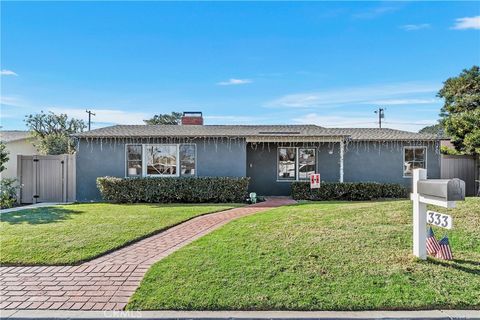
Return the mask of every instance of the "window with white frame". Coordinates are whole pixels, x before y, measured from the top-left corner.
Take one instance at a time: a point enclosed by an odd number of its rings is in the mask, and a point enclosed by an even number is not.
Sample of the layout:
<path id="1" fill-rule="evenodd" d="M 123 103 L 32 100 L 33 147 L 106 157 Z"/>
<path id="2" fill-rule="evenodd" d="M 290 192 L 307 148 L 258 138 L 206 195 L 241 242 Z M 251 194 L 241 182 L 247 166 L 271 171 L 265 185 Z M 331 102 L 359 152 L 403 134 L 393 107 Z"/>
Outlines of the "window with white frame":
<path id="1" fill-rule="evenodd" d="M 403 174 L 406 178 L 412 176 L 413 169 L 418 168 L 426 168 L 426 147 L 404 147 L 404 157 Z"/>
<path id="2" fill-rule="evenodd" d="M 279 147 L 277 150 L 277 180 L 304 180 L 309 179 L 310 175 L 316 173 L 316 148 L 310 148 L 284 147 Z"/>
<path id="3" fill-rule="evenodd" d="M 125 149 L 126 153 L 126 177 L 152 176 L 196 176 L 196 144 L 127 144 Z"/>
<path id="4" fill-rule="evenodd" d="M 277 154 L 278 160 L 278 180 L 296 180 L 296 159 L 297 161 L 296 152 L 296 148 L 292 147 L 280 147 Z"/>
<path id="5" fill-rule="evenodd" d="M 311 175 L 315 173 L 316 167 L 316 159 L 315 155 L 317 150 L 313 148 L 298 148 L 298 178 L 303 180 L 304 179 L 309 179 Z"/>
<path id="6" fill-rule="evenodd" d="M 180 145 L 179 155 L 180 163 L 180 170 L 181 176 L 195 176 L 196 172 L 196 165 L 195 161 L 196 157 L 196 146 L 193 144 L 183 144 L 185 145 Z"/>
<path id="7" fill-rule="evenodd" d="M 178 174 L 177 166 L 178 154 L 178 145 L 145 145 L 145 152 L 146 175 L 151 176 L 177 176 Z"/>
<path id="8" fill-rule="evenodd" d="M 127 145 L 126 148 L 126 176 L 129 177 L 137 177 L 142 175 L 142 145 Z"/>

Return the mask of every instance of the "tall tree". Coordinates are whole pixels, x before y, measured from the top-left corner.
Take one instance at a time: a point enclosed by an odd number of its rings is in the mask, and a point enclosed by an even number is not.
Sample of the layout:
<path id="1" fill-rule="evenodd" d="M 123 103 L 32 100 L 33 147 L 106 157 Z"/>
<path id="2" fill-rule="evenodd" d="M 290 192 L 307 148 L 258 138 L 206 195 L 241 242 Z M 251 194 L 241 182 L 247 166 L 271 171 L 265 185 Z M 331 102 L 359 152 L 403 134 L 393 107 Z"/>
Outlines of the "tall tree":
<path id="1" fill-rule="evenodd" d="M 436 134 L 442 136 L 444 136 L 444 129 L 441 123 L 436 123 L 438 124 L 427 126 L 425 127 L 420 130 L 419 129 L 419 133 L 425 133 Z"/>
<path id="2" fill-rule="evenodd" d="M 452 142 L 456 149 L 462 153 L 480 155 L 480 68 L 474 65 L 472 68 L 463 70 L 459 76 L 450 78 L 445 81 L 442 89 L 438 92 L 437 96 L 443 98 L 445 101 L 441 111 L 442 123 L 445 129 L 446 134 L 450 137 Z"/>
<path id="3" fill-rule="evenodd" d="M 145 120 L 144 119 L 145 124 L 150 125 L 177 125 L 181 123 L 182 113 L 178 112 L 171 112 L 171 114 L 162 114 L 154 115 L 151 119 Z"/>
<path id="4" fill-rule="evenodd" d="M 9 158 L 9 153 L 4 142 L 2 141 L 0 141 L 0 172 L 4 171 L 6 168 L 6 163 L 8 162 Z"/>
<path id="5" fill-rule="evenodd" d="M 72 134 L 82 132 L 86 127 L 84 121 L 79 119 L 70 118 L 70 120 L 66 114 L 56 114 L 52 112 L 44 113 L 42 110 L 40 113 L 27 115 L 25 119 L 26 125 L 29 127 L 31 135 L 35 138 L 34 144 L 41 153 L 49 155 L 55 155 L 67 153 L 73 153 L 75 150 L 74 142 L 71 136 Z"/>

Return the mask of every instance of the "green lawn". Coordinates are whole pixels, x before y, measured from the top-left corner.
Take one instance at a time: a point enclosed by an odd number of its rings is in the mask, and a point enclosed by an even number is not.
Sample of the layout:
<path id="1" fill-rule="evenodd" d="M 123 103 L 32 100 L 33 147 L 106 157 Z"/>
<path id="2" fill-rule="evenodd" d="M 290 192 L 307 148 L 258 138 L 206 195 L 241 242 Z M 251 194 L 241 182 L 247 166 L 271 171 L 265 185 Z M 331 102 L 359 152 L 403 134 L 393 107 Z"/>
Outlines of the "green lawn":
<path id="1" fill-rule="evenodd" d="M 92 203 L 90 204 L 75 204 L 50 207 L 0 214 L 0 260 L 1 264 L 25 264 L 30 265 L 71 264 L 90 259 L 113 249 L 118 248 L 130 242 L 152 234 L 201 214 L 229 209 L 239 205 L 223 204 L 186 205 L 182 204 L 122 204 Z"/>
<path id="2" fill-rule="evenodd" d="M 480 308 L 480 198 L 470 198 L 455 209 L 435 209 L 453 214 L 454 228 L 449 233 L 456 261 L 448 262 L 432 259 L 425 261 L 416 260 L 411 253 L 412 242 L 411 201 L 359 202 L 319 202 L 283 207 L 237 220 L 179 250 L 150 268 L 140 287 L 129 302 L 127 309 L 234 310 L 350 310 L 389 309 Z M 436 228 L 438 237 L 444 233 Z"/>

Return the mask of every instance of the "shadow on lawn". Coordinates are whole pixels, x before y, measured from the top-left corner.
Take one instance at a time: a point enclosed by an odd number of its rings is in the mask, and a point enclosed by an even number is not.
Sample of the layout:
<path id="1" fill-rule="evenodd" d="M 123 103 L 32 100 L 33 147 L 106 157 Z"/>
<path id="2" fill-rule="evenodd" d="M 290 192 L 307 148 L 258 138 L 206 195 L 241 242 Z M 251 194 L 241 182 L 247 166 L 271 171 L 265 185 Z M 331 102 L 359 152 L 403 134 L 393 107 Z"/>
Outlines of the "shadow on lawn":
<path id="1" fill-rule="evenodd" d="M 2 213 L 0 217 L 0 222 L 6 222 L 10 224 L 19 224 L 23 223 L 34 224 L 42 224 L 53 223 L 70 219 L 72 214 L 78 214 L 82 213 L 82 211 L 53 207 L 46 207 L 35 209 L 23 210 L 6 213 Z"/>
<path id="2" fill-rule="evenodd" d="M 455 259 L 450 262 L 442 261 L 434 259 L 429 258 L 427 262 L 434 264 L 449 268 L 453 268 L 464 272 L 476 275 L 480 275 L 480 268 L 471 267 L 471 265 L 476 266 L 480 266 L 480 262 L 473 261 L 469 260 Z"/>

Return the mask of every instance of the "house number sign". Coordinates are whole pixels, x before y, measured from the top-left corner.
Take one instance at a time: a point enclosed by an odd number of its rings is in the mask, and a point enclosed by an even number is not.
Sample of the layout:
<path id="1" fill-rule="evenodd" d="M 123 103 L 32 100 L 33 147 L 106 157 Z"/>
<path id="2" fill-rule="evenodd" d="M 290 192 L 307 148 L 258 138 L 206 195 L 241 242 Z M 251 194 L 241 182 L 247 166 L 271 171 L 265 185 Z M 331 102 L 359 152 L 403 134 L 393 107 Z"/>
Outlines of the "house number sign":
<path id="1" fill-rule="evenodd" d="M 427 211 L 427 223 L 440 227 L 448 229 L 451 229 L 453 225 L 453 221 L 451 216 L 437 212 L 433 211 Z"/>

